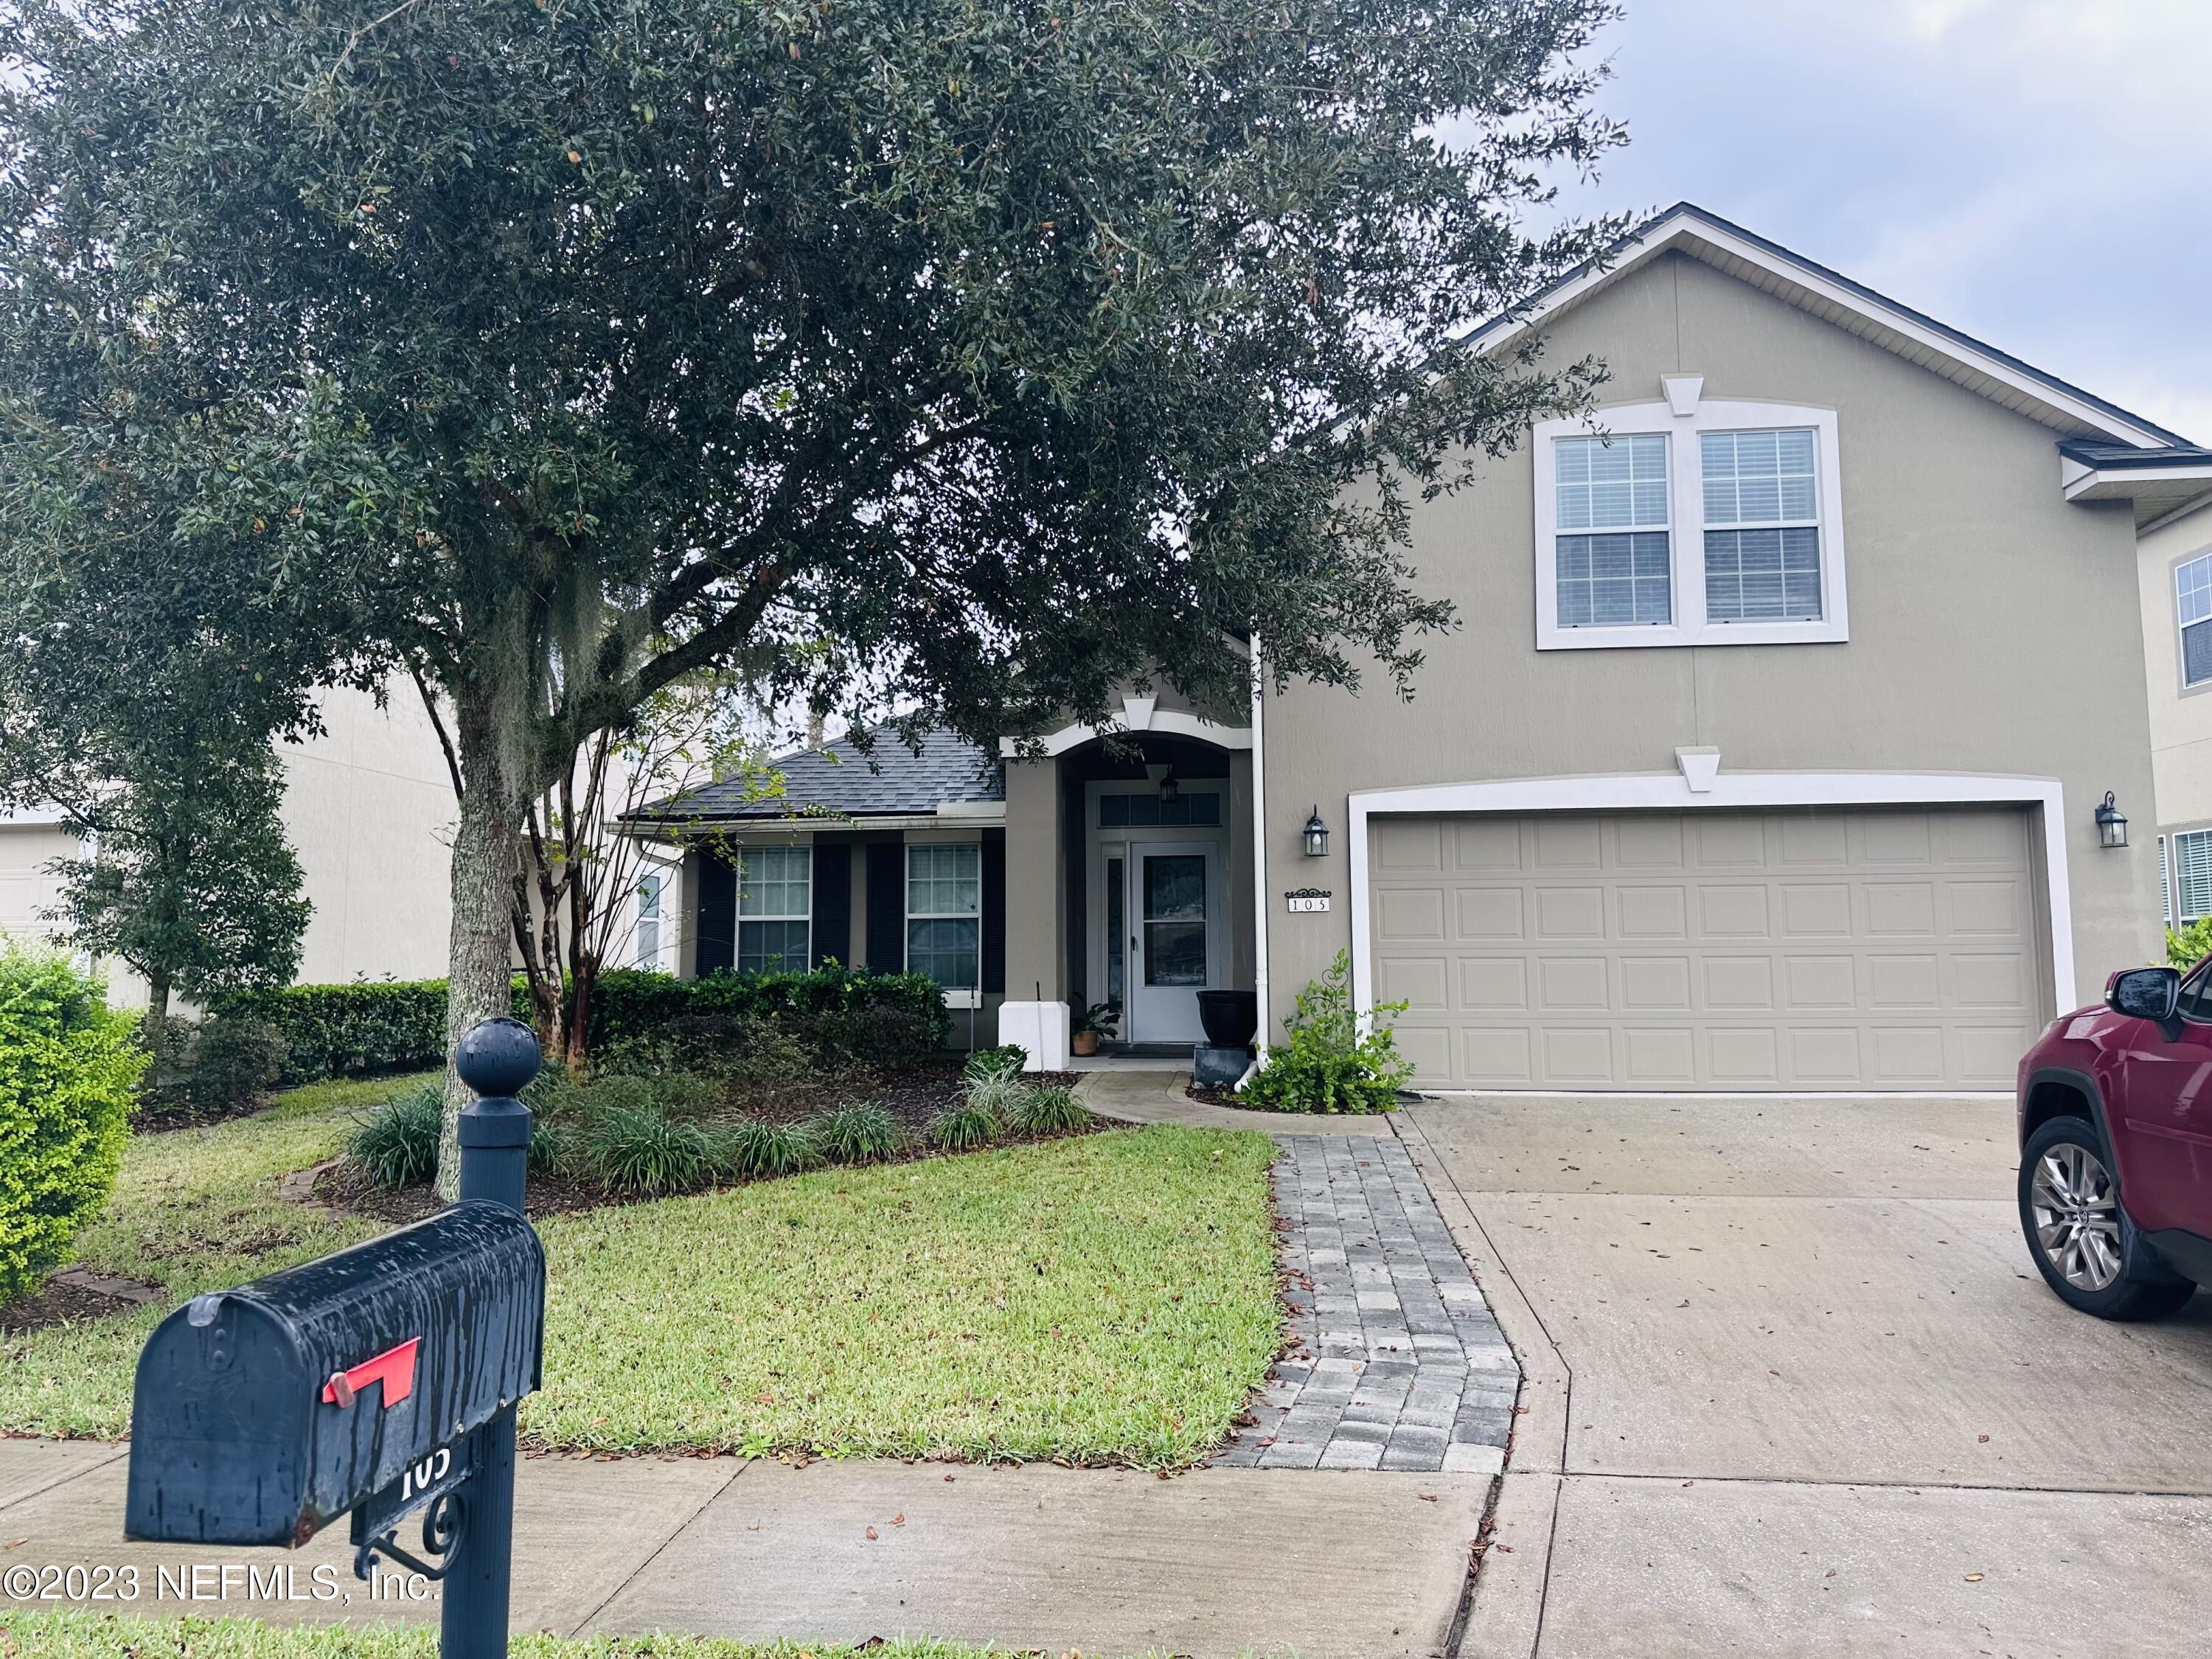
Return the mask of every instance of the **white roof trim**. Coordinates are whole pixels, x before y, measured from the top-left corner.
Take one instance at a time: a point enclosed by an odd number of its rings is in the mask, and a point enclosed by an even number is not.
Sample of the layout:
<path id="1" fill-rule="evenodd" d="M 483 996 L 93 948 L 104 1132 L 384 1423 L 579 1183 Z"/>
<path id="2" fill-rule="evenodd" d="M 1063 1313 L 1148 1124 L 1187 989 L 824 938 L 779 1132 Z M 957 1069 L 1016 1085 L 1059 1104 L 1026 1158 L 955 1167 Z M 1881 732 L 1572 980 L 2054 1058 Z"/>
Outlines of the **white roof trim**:
<path id="1" fill-rule="evenodd" d="M 1989 351 L 1977 349 L 1894 304 L 1718 223 L 1687 207 L 1677 207 L 1620 246 L 1607 267 L 1586 269 L 1539 298 L 1528 311 L 1469 337 L 1476 349 L 1488 352 L 1516 341 L 1554 315 L 1601 290 L 1668 249 L 1676 249 L 2069 436 L 2105 436 L 2145 448 L 2168 448 L 2172 437 L 2122 417 Z"/>
<path id="2" fill-rule="evenodd" d="M 1139 732 L 1191 738 L 1228 750 L 1249 750 L 1252 746 L 1251 728 L 1223 726 L 1182 710 L 1143 709 L 1141 725 L 1128 717 L 1133 712 L 1125 706 L 1125 722 L 1103 727 L 1076 722 L 1038 738 L 1043 757 L 1056 757 L 1107 734 L 1129 735 Z M 1024 758 L 1022 738 L 1008 736 L 1000 739 L 1000 756 L 1011 759 Z"/>

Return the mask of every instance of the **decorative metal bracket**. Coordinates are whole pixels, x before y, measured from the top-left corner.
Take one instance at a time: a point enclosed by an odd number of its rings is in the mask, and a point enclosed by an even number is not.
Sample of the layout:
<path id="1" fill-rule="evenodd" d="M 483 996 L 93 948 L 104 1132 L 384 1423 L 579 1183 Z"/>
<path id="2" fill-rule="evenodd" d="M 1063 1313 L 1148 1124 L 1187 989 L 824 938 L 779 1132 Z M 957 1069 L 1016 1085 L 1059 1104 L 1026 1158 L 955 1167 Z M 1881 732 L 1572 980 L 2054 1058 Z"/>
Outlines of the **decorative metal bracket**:
<path id="1" fill-rule="evenodd" d="M 465 1515 L 465 1498 L 459 1488 L 439 1493 L 422 1513 L 422 1548 L 434 1562 L 422 1559 L 397 1544 L 398 1525 L 358 1544 L 353 1570 L 357 1579 L 368 1581 L 375 1558 L 380 1555 L 434 1582 L 442 1579 L 453 1570 L 459 1558 L 458 1542 Z"/>

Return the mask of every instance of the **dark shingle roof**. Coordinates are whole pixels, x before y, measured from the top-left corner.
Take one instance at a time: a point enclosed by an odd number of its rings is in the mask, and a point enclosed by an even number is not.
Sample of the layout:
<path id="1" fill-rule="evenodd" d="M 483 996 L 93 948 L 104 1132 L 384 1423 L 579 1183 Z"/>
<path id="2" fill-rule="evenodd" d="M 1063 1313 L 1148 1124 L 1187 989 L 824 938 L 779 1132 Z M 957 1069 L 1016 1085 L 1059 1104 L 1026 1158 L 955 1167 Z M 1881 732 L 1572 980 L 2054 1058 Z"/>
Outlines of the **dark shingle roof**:
<path id="1" fill-rule="evenodd" d="M 912 751 L 894 728 L 873 728 L 873 753 L 864 757 L 849 740 L 831 743 L 825 752 L 802 749 L 778 757 L 773 763 L 784 777 L 784 793 L 779 798 L 747 800 L 747 781 L 741 778 L 709 785 L 644 808 L 632 816 L 638 818 L 682 818 L 696 820 L 778 819 L 823 811 L 858 817 L 927 814 L 949 803 L 997 801 L 1003 799 L 1003 774 L 994 757 L 952 732 L 935 728 L 923 732 L 920 754 Z"/>
<path id="2" fill-rule="evenodd" d="M 2063 455 L 2094 469 L 2152 469 L 2212 465 L 2212 449 L 2185 443 L 2165 448 L 2148 450 L 2118 442 L 2069 439 L 2057 444 Z"/>

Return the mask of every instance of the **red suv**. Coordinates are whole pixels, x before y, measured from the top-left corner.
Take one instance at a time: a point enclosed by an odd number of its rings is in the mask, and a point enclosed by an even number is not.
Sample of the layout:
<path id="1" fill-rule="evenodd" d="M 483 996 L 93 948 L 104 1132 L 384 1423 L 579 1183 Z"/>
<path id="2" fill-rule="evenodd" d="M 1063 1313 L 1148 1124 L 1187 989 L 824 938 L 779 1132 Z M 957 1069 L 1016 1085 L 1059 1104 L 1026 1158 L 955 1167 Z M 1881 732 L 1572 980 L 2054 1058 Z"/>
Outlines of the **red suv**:
<path id="1" fill-rule="evenodd" d="M 2115 1321 L 2161 1317 L 2181 1308 L 2201 1284 L 2212 1284 L 2212 960 L 2184 975 L 2169 967 L 2116 972 L 2107 983 L 2106 1002 L 2059 1018 L 2023 1058 L 2019 1069 L 2019 1209 L 2030 1253 L 2051 1290 L 2076 1310 Z"/>

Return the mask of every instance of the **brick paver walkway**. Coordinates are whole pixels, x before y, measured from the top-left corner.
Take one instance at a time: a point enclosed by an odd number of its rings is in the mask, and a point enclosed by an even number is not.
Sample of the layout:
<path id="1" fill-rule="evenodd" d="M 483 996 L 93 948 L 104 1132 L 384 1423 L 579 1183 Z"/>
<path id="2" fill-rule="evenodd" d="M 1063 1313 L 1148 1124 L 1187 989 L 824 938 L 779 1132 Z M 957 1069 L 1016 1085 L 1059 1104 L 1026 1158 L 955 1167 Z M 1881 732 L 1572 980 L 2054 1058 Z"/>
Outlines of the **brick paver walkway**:
<path id="1" fill-rule="evenodd" d="M 1521 1376 L 1517 1364 L 1405 1147 L 1393 1137 L 1361 1140 L 1302 1135 L 1282 1137 L 1274 1176 L 1278 1208 L 1288 1223 L 1285 1266 L 1311 1286 L 1291 1291 L 1297 1346 L 1276 1367 L 1255 1416 L 1212 1461 L 1230 1467 L 1494 1472 L 1500 1468 Z"/>

